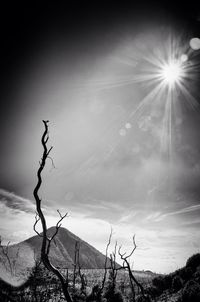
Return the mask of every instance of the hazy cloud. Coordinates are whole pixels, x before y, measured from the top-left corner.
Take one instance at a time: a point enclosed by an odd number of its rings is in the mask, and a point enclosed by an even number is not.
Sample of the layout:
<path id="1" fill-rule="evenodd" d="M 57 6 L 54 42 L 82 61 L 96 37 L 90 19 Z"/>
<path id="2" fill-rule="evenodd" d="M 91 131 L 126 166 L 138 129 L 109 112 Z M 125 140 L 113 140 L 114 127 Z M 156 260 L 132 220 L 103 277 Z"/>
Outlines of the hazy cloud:
<path id="1" fill-rule="evenodd" d="M 155 218 L 155 221 L 160 221 L 167 218 L 169 216 L 173 216 L 182 214 L 191 213 L 195 211 L 196 213 L 196 211 L 200 211 L 200 204 L 196 205 L 195 205 L 184 208 L 181 209 L 176 211 L 163 214 L 159 213 L 160 214 L 153 218 Z"/>
<path id="2" fill-rule="evenodd" d="M 33 202 L 29 200 L 19 196 L 12 192 L 9 192 L 3 189 L 0 189 L 0 204 L 4 204 L 7 207 L 11 209 L 16 210 L 16 212 L 21 212 L 34 213 L 35 211 L 35 206 Z"/>

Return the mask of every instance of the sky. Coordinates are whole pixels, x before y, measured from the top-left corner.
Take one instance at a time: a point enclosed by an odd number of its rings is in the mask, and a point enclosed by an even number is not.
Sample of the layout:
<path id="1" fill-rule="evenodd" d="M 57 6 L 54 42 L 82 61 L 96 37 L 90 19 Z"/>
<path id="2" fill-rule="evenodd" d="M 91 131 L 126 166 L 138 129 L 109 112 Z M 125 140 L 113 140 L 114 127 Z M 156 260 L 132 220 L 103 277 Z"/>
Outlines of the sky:
<path id="1" fill-rule="evenodd" d="M 126 252 L 132 248 L 132 235 L 136 235 L 137 248 L 132 259 L 134 268 L 162 273 L 168 273 L 184 265 L 188 257 L 199 251 L 200 201 L 200 130 L 199 70 L 200 52 L 191 43 L 191 39 L 200 37 L 200 9 L 194 5 L 170 7 L 165 1 L 161 4 L 153 3 L 139 5 L 122 3 L 114 6 L 98 2 L 70 2 L 66 7 L 51 5 L 45 6 L 29 5 L 3 8 L 4 18 L 1 22 L 1 38 L 2 42 L 1 57 L 1 108 L 0 112 L 1 154 L 0 187 L 0 233 L 4 242 L 16 243 L 34 235 L 33 228 L 35 213 L 33 190 L 36 184 L 36 174 L 42 153 L 41 138 L 44 128 L 42 120 L 49 120 L 49 147 L 53 146 L 48 163 L 43 174 L 43 181 L 40 193 L 49 228 L 58 221 L 57 208 L 63 213 L 68 212 L 68 216 L 63 223 L 65 227 L 104 253 L 111 227 L 113 231 L 113 244 L 116 239 Z M 166 80 L 166 65 L 172 59 L 178 62 L 182 72 L 175 84 Z"/>

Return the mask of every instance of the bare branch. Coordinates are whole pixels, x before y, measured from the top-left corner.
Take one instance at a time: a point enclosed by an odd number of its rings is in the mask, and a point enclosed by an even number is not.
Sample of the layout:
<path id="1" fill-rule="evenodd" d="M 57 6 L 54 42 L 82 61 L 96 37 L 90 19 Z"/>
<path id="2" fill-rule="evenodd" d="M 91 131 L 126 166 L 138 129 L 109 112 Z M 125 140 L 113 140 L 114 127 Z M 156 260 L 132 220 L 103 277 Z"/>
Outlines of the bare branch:
<path id="1" fill-rule="evenodd" d="M 51 146 L 49 150 L 47 152 L 47 158 L 49 158 L 49 155 L 53 147 Z"/>
<path id="2" fill-rule="evenodd" d="M 107 245 L 106 246 L 106 254 L 104 268 L 104 274 L 101 287 L 101 291 L 103 291 L 105 284 L 107 273 L 107 268 L 108 254 L 108 250 L 111 243 L 111 242 L 113 231 L 111 226 L 111 229 Z"/>
<path id="3" fill-rule="evenodd" d="M 39 237 L 43 237 L 43 235 L 39 233 L 36 229 L 36 226 L 37 224 L 40 220 L 40 218 L 37 212 L 36 211 L 35 220 L 35 224 L 34 222 L 33 228 L 36 233 Z"/>
<path id="4" fill-rule="evenodd" d="M 76 241 L 75 243 L 74 258 L 73 268 L 74 266 L 73 271 L 73 291 L 75 291 L 75 286 L 77 274 L 76 269 L 77 271 L 77 263 L 78 251 L 79 247 L 78 246 L 78 241 Z"/>
<path id="5" fill-rule="evenodd" d="M 122 245 L 121 247 L 120 245 L 118 252 L 122 260 L 122 256 L 124 259 L 127 259 L 131 257 L 135 251 L 137 247 L 136 244 L 135 239 L 135 235 L 133 235 L 133 248 L 129 254 L 127 256 L 125 251 L 122 255 L 121 252 Z"/>
<path id="6" fill-rule="evenodd" d="M 133 282 L 137 285 L 140 290 L 143 297 L 146 301 L 149 301 L 148 296 L 147 298 L 144 292 L 144 289 L 141 283 L 137 280 L 133 274 L 133 273 L 130 266 L 129 260 L 130 258 L 133 254 L 137 246 L 136 247 L 135 236 L 134 234 L 133 239 L 133 248 L 129 254 L 127 256 L 126 253 L 121 253 L 121 248 L 122 246 L 119 247 L 118 252 L 118 253 L 120 257 L 122 261 L 123 259 L 123 268 L 128 270 L 131 287 L 132 291 L 133 297 L 135 296 L 135 292 Z"/>
<path id="7" fill-rule="evenodd" d="M 55 165 L 53 160 L 52 157 L 48 156 L 48 159 L 50 159 L 52 164 L 52 166 L 55 170 Z"/>
<path id="8" fill-rule="evenodd" d="M 39 164 L 39 168 L 37 172 L 37 183 L 35 188 L 34 189 L 33 193 L 36 203 L 36 207 L 37 213 L 41 222 L 43 234 L 42 235 L 41 258 L 42 261 L 47 269 L 57 276 L 61 283 L 63 292 L 66 300 L 68 302 L 72 302 L 72 299 L 68 291 L 66 281 L 64 277 L 55 266 L 52 265 L 49 258 L 49 252 L 52 239 L 48 238 L 47 233 L 47 229 L 46 220 L 43 212 L 41 206 L 41 201 L 42 201 L 38 194 L 42 183 L 42 177 L 41 175 L 44 168 L 47 160 L 52 149 L 52 146 L 48 151 L 47 144 L 49 137 L 48 125 L 49 121 L 47 120 L 43 120 L 44 127 L 45 129 L 41 139 L 41 141 L 43 148 L 43 153 L 42 158 Z M 52 237 L 54 238 L 56 235 L 61 224 L 59 223 L 67 216 L 65 215 L 63 216 L 59 214 L 61 216 L 56 226 L 56 230 L 54 235 Z M 34 225 L 34 231 L 39 220 L 36 216 L 36 221 Z M 36 233 L 38 234 L 37 230 Z"/>
<path id="9" fill-rule="evenodd" d="M 67 218 L 68 212 L 63 215 L 61 214 L 59 210 L 57 210 L 58 214 L 59 214 L 60 218 L 56 225 L 55 233 L 53 234 L 51 238 L 48 238 L 47 253 L 48 254 L 49 254 L 51 243 L 54 239 L 56 236 L 58 232 L 60 227 L 61 227 L 61 222 L 66 216 Z"/>
<path id="10" fill-rule="evenodd" d="M 62 220 L 66 217 L 67 217 L 68 213 L 67 211 L 63 216 L 60 212 L 58 208 L 57 211 L 60 217 L 60 219 L 57 223 L 56 227 L 59 226 L 57 227 L 61 227 L 61 224 L 60 224 Z"/>
<path id="11" fill-rule="evenodd" d="M 86 297 L 86 290 L 87 280 L 85 274 L 81 272 L 80 257 L 80 242 L 78 242 L 77 247 L 77 258 L 78 274 L 79 275 L 81 282 L 81 291 Z"/>
<path id="12" fill-rule="evenodd" d="M 11 261 L 9 255 L 9 250 L 10 240 L 5 247 L 4 245 L 3 247 L 2 243 L 2 240 L 0 236 L 0 247 L 4 256 L 6 257 L 8 264 L 11 275 L 13 275 L 13 269 Z M 7 269 L 5 262 L 3 262 L 6 269 Z"/>
<path id="13" fill-rule="evenodd" d="M 112 282 L 112 288 L 113 292 L 114 292 L 116 285 L 116 280 L 118 271 L 116 261 L 117 244 L 117 240 L 115 243 L 115 247 L 113 252 L 112 253 L 111 255 L 110 253 L 110 262 L 111 266 L 110 270 L 110 274 Z"/>
<path id="14" fill-rule="evenodd" d="M 47 136 L 45 140 L 45 143 L 46 145 L 49 139 L 49 133 L 48 131 Z"/>

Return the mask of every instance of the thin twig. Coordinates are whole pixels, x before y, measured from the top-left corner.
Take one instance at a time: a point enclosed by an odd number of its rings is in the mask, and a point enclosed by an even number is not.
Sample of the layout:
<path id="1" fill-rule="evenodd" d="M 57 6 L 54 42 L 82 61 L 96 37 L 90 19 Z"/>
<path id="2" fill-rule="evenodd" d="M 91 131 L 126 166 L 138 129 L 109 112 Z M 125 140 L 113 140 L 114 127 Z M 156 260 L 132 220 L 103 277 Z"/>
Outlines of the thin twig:
<path id="1" fill-rule="evenodd" d="M 61 214 L 59 210 L 57 210 L 58 213 L 60 217 L 59 221 L 57 222 L 55 231 L 51 238 L 48 238 L 47 253 L 48 254 L 49 254 L 51 243 L 54 239 L 58 233 L 59 230 L 62 224 L 61 223 L 62 219 L 63 220 L 66 216 L 67 218 L 68 212 L 63 215 Z"/>

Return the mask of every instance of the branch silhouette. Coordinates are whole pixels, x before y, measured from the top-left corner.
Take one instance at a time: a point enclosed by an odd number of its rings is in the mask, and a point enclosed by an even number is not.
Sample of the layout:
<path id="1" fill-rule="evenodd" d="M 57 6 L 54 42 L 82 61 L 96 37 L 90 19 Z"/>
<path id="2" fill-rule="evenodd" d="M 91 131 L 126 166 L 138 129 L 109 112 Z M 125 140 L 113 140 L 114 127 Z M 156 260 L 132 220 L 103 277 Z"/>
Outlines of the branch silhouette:
<path id="1" fill-rule="evenodd" d="M 131 288 L 133 296 L 134 297 L 135 297 L 134 282 L 140 290 L 144 300 L 148 302 L 149 301 L 149 297 L 146 296 L 144 290 L 143 286 L 142 285 L 135 277 L 132 271 L 129 260 L 131 256 L 132 256 L 135 251 L 137 247 L 135 240 L 135 234 L 133 237 L 133 247 L 130 253 L 128 255 L 126 252 L 122 253 L 121 250 L 122 246 L 119 247 L 118 252 L 118 253 L 120 257 L 123 262 L 123 268 L 128 270 L 129 277 L 130 281 Z"/>
<path id="2" fill-rule="evenodd" d="M 47 143 L 49 139 L 48 120 L 43 120 L 44 125 L 45 129 L 41 139 L 41 141 L 43 148 L 43 153 L 41 161 L 39 163 L 39 168 L 37 172 L 37 183 L 33 193 L 36 203 L 36 210 L 37 212 L 35 218 L 35 222 L 33 227 L 36 233 L 42 238 L 41 255 L 41 260 L 46 268 L 50 271 L 57 276 L 61 283 L 62 288 L 64 296 L 67 302 L 72 302 L 72 299 L 69 293 L 67 286 L 67 281 L 57 268 L 50 262 L 49 255 L 51 243 L 57 234 L 61 226 L 61 222 L 67 215 L 67 213 L 63 215 L 57 209 L 60 218 L 56 225 L 55 233 L 49 238 L 47 234 L 47 226 L 45 217 L 41 206 L 42 200 L 39 196 L 39 190 L 42 184 L 42 177 L 41 175 L 46 163 L 46 161 L 49 157 L 49 155 L 53 147 L 47 148 Z M 41 221 L 42 229 L 42 234 L 39 234 L 37 230 L 36 231 L 36 226 L 39 221 Z"/>

